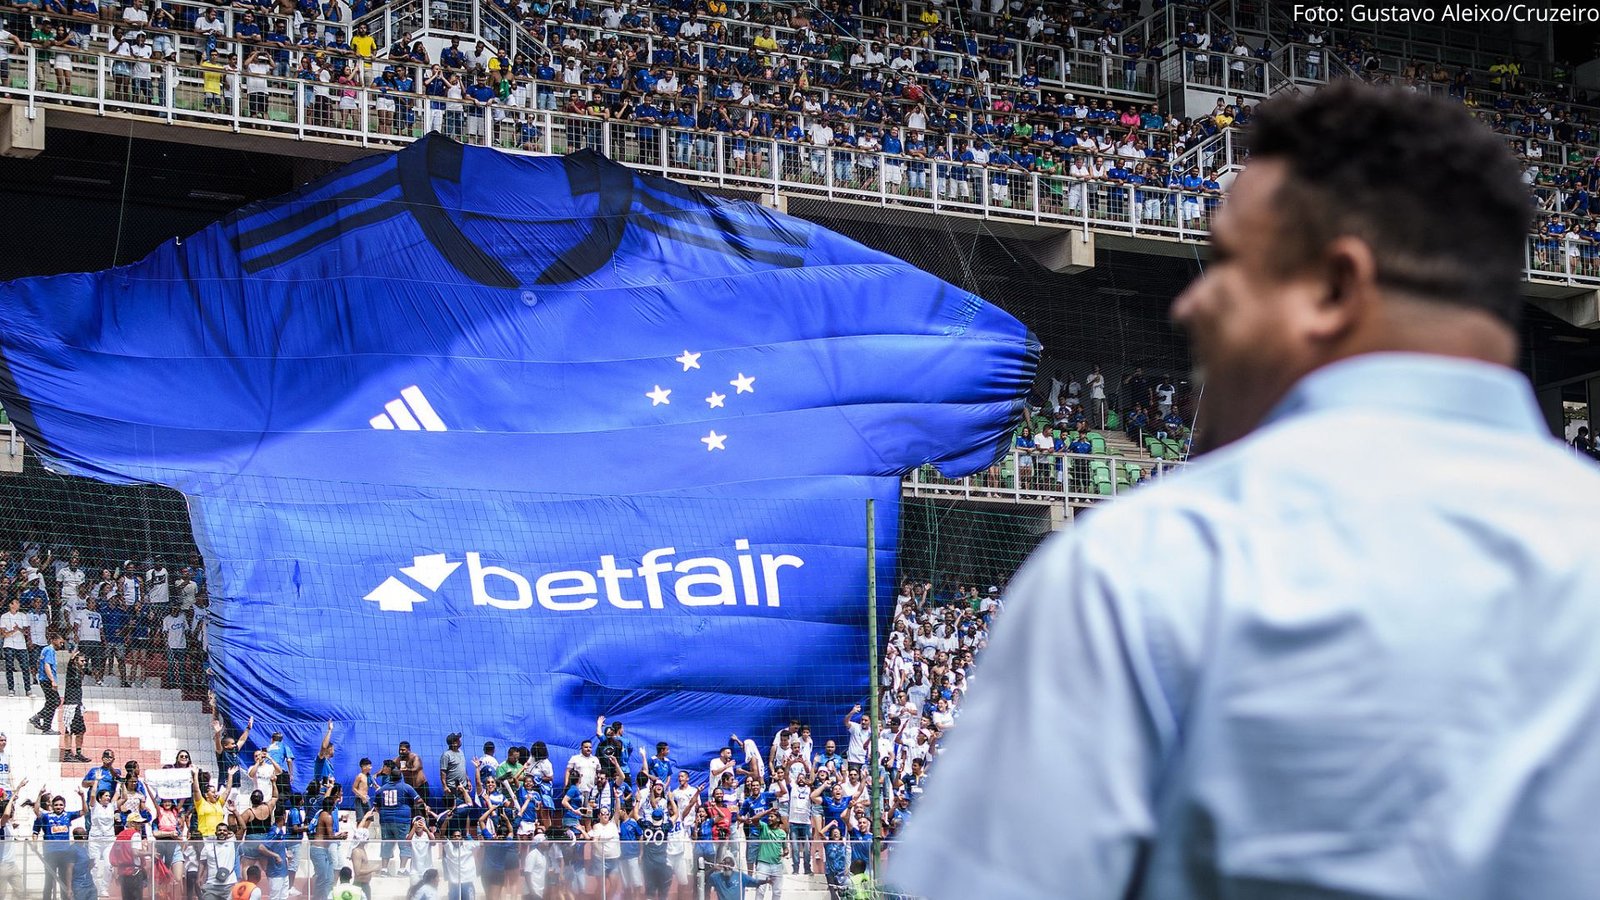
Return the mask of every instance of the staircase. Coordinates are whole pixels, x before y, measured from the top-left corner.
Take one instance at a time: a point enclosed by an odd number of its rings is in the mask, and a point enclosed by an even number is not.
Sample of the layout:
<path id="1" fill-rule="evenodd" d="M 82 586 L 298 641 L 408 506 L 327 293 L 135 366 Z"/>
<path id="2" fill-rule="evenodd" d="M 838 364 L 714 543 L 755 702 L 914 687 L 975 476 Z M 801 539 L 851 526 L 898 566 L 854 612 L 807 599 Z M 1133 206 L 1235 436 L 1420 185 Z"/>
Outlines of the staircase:
<path id="1" fill-rule="evenodd" d="M 1131 462 L 1137 462 L 1141 464 L 1152 459 L 1146 450 L 1128 437 L 1124 431 L 1116 429 L 1108 429 L 1100 432 L 1106 443 L 1108 451 L 1114 455 L 1119 454 Z"/>
<path id="2" fill-rule="evenodd" d="M 83 753 L 91 762 L 60 763 L 60 736 L 38 734 L 24 723 L 42 708 L 43 700 L 36 686 L 31 697 L 16 695 L 0 695 L 0 720 L 8 737 L 14 782 L 26 776 L 30 793 L 44 789 L 73 796 L 84 774 L 99 762 L 102 750 L 113 750 L 119 770 L 128 759 L 137 760 L 144 772 L 172 764 L 179 749 L 187 749 L 198 767 L 214 765 L 209 717 L 200 703 L 184 699 L 178 690 L 139 686 L 126 688 L 110 683 L 101 687 L 88 682 L 85 686 Z M 76 809 L 75 799 L 68 805 Z M 60 730 L 59 716 L 55 728 Z"/>

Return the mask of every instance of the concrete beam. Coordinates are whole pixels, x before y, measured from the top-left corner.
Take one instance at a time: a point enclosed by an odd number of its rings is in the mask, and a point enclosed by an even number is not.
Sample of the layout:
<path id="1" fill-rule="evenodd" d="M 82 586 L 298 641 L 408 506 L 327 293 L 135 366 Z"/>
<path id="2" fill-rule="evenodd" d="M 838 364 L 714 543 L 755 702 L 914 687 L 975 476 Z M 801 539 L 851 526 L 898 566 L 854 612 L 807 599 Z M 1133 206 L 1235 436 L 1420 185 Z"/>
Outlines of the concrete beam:
<path id="1" fill-rule="evenodd" d="M 16 103 L 0 103 L 0 156 L 15 158 L 31 158 L 37 156 L 45 147 L 45 131 L 46 109 L 36 107 L 31 112 L 26 106 Z"/>
<path id="2" fill-rule="evenodd" d="M 229 126 L 197 121 L 184 121 L 180 124 L 169 124 L 144 117 L 109 111 L 105 114 L 51 109 L 50 127 L 134 137 L 136 139 L 171 142 L 346 163 L 378 153 L 392 152 L 400 147 L 388 145 L 365 147 L 347 140 L 309 136 L 302 138 L 286 133 L 280 135 L 268 132 L 234 131 Z M 37 108 L 42 120 L 44 108 Z"/>
<path id="3" fill-rule="evenodd" d="M 1030 256 L 1043 267 L 1058 274 L 1077 274 L 1095 266 L 1096 260 L 1096 236 L 1094 232 L 1080 229 L 1073 229 L 1060 232 L 1048 238 L 1027 245 Z"/>
<path id="4" fill-rule="evenodd" d="M 1600 328 L 1600 290 L 1586 288 L 1576 289 L 1568 287 L 1571 292 L 1563 296 L 1527 296 L 1528 302 L 1548 312 L 1571 325 L 1587 329 Z"/>

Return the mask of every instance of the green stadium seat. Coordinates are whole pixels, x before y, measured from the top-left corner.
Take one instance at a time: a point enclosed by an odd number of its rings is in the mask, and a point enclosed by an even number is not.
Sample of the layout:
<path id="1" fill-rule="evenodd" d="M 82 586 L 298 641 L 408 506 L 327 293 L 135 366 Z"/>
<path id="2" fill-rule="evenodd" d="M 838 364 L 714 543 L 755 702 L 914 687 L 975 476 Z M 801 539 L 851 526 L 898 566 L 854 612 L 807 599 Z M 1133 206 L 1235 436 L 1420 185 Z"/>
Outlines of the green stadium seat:
<path id="1" fill-rule="evenodd" d="M 1098 435 L 1092 435 L 1090 438 L 1091 449 L 1094 454 L 1105 455 L 1107 450 L 1107 445 L 1103 438 Z"/>
<path id="2" fill-rule="evenodd" d="M 1122 425 L 1119 414 L 1114 411 L 1109 411 L 1107 414 L 1106 428 L 1111 429 L 1120 429 Z"/>
<path id="3" fill-rule="evenodd" d="M 1107 481 L 1096 482 L 1097 493 L 1108 496 L 1115 494 L 1115 487 L 1111 482 Z"/>

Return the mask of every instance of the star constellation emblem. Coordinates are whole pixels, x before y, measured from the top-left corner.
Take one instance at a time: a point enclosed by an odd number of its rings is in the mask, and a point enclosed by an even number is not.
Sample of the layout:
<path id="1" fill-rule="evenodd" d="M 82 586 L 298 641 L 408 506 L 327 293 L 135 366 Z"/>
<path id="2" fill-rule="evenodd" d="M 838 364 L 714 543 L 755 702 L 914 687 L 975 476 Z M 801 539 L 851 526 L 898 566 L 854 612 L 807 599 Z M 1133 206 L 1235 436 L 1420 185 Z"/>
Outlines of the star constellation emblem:
<path id="1" fill-rule="evenodd" d="M 740 371 L 727 384 L 733 388 L 732 396 L 755 393 L 756 376 Z M 682 367 L 679 375 L 702 369 L 701 359 L 703 353 L 686 349 L 673 360 Z M 649 399 L 652 408 L 671 404 L 670 396 L 675 388 L 654 384 L 651 390 L 643 392 L 643 396 Z M 708 434 L 698 439 L 706 448 L 706 452 L 727 451 L 726 443 L 730 435 L 711 429 Z M 727 402 L 730 395 L 712 389 L 704 399 L 709 410 L 728 409 Z"/>

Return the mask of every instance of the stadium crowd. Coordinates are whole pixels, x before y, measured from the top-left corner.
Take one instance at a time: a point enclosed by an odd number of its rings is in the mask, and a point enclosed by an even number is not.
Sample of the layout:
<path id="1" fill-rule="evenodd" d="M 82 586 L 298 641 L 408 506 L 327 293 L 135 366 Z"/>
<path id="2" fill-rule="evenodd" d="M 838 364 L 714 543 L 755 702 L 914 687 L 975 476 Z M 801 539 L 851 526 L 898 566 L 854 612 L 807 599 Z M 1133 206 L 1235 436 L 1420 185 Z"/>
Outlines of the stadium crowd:
<path id="1" fill-rule="evenodd" d="M 368 129 L 378 135 L 438 130 L 454 138 L 528 149 L 545 149 L 542 113 L 588 118 L 563 125 L 558 151 L 598 145 L 606 125 L 622 124 L 612 155 L 640 163 L 660 162 L 663 151 L 684 167 L 709 169 L 720 159 L 735 172 L 781 172 L 793 180 L 926 194 L 976 202 L 988 192 L 996 204 L 1021 205 L 1022 172 L 1049 175 L 1040 205 L 1079 213 L 1102 198 L 1084 185 L 1119 183 L 1217 195 L 1221 186 L 1183 151 L 1251 113 L 1242 99 L 1201 118 L 1178 119 L 1149 102 L 1113 101 L 1109 93 L 1149 85 L 1161 51 L 1122 31 L 1139 6 L 1050 3 L 965 14 L 956 6 L 905 25 L 884 19 L 894 5 L 873 1 L 805 8 L 683 0 L 653 5 L 501 3 L 502 14 L 524 35 L 515 54 L 493 20 L 483 19 L 489 41 L 453 41 L 434 57 L 422 42 L 381 47 L 367 25 L 373 10 L 341 0 L 235 4 L 225 16 L 191 5 L 45 0 L 24 5 L 29 20 L 0 36 L 0 44 L 17 53 L 32 43 L 49 62 L 56 91 L 71 94 L 76 56 L 93 49 L 113 56 L 109 90 L 114 100 L 159 103 L 175 80 L 198 85 L 202 110 L 223 112 L 242 87 L 241 114 L 254 117 L 288 116 L 301 101 L 311 125 Z M 1111 91 L 1052 90 L 1040 80 L 1060 77 L 1063 58 L 1084 66 L 1101 57 L 1119 59 Z M 1133 201 L 1148 218 L 1199 219 L 1213 205 L 1192 197 L 1182 204 L 1143 190 Z M 440 2 L 428 8 L 447 25 L 464 27 L 462 7 Z M 1071 48 L 1019 60 L 1026 48 Z M 786 142 L 776 160 L 767 142 Z"/>
<path id="2" fill-rule="evenodd" d="M 8 694 L 32 696 L 37 686 L 45 705 L 28 723 L 53 734 L 59 710 L 67 735 L 82 733 L 80 708 L 82 679 L 91 678 L 99 685 L 109 676 L 126 687 L 155 678 L 162 687 L 195 690 L 205 666 L 209 601 L 205 588 L 205 571 L 197 555 L 169 571 L 165 563 L 150 557 L 142 563 L 89 561 L 76 548 L 29 539 L 16 552 L 0 548 L 0 631 Z M 55 655 L 69 644 L 74 648 L 73 665 Z M 38 673 L 49 665 L 56 674 L 42 679 Z M 63 741 L 63 762 L 69 753 Z"/>
<path id="3" fill-rule="evenodd" d="M 105 568 L 95 580 L 76 549 L 29 540 L 18 553 L 0 552 L 9 610 L 0 620 L 12 693 L 41 692 L 44 706 L 30 724 L 52 733 L 63 722 L 62 762 L 82 761 L 82 680 L 175 685 L 200 692 L 213 712 L 213 745 L 206 754 L 182 749 L 165 769 L 190 769 L 185 791 L 157 790 L 139 764 L 103 750 L 72 796 L 26 790 L 51 780 L 43 773 L 14 772 L 0 734 L 0 893 L 24 889 L 18 853 L 31 853 L 46 873 L 45 899 L 161 898 L 289 897 L 292 889 L 315 899 L 369 895 L 375 879 L 404 878 L 418 897 L 689 897 L 696 878 L 716 897 L 742 897 L 747 887 L 777 898 L 786 874 L 824 874 L 836 897 L 872 896 L 872 754 L 879 760 L 880 836 L 893 839 L 921 788 L 942 736 L 954 722 L 968 671 L 1000 606 L 1000 585 L 907 580 L 899 590 L 881 671 L 881 727 L 876 735 L 859 705 L 826 722 L 792 721 L 768 740 L 733 735 L 704 771 L 679 766 L 675 747 L 641 738 L 602 716 L 578 753 L 563 762 L 538 739 L 505 747 L 487 739 L 469 756 L 464 735 L 425 736 L 389 748 L 343 748 L 337 722 L 328 722 L 320 746 L 293 747 L 277 729 L 229 722 L 204 690 L 207 600 L 203 567 L 191 563 L 171 578 L 160 560 Z M 335 754 L 366 753 L 352 781 L 333 778 Z"/>
<path id="4" fill-rule="evenodd" d="M 1323 51 L 1342 62 L 1346 70 L 1381 84 L 1392 84 L 1455 99 L 1508 140 L 1524 165 L 1524 177 L 1539 211 L 1529 264 L 1535 269 L 1600 277 L 1600 101 L 1572 81 L 1569 67 L 1553 65 L 1548 79 L 1529 77 L 1522 62 L 1511 56 L 1481 68 L 1417 59 L 1394 59 L 1375 50 L 1367 37 L 1346 31 L 1322 32 L 1291 25 L 1284 39 L 1322 48 L 1309 64 L 1320 66 Z"/>
<path id="5" fill-rule="evenodd" d="M 58 92 L 71 94 L 87 51 L 110 54 L 109 97 L 131 103 L 161 104 L 169 89 L 201 111 L 248 116 L 313 125 L 408 137 L 434 129 L 459 140 L 552 153 L 602 146 L 620 160 L 831 186 L 1170 225 L 1204 224 L 1221 194 L 1216 167 L 1229 162 L 1207 140 L 1250 121 L 1253 106 L 1242 93 L 1199 116 L 1177 117 L 1152 102 L 1165 56 L 1179 52 L 1192 82 L 1259 92 L 1276 46 L 1217 27 L 1226 4 L 1175 4 L 1170 35 L 1146 18 L 1167 8 L 1165 0 L 981 0 L 911 6 L 868 0 L 789 5 L 697 0 L 492 1 L 241 0 L 222 7 L 168 0 L 23 0 L 0 36 L 0 51 L 10 56 L 35 46 Z M 1314 80 L 1345 72 L 1458 96 L 1517 143 L 1529 162 L 1527 179 L 1543 209 L 1531 265 L 1599 275 L 1600 135 L 1588 97 L 1565 85 L 1525 82 L 1519 62 L 1510 59 L 1482 71 L 1384 59 L 1362 35 L 1289 24 L 1277 46 L 1296 46 L 1297 75 Z M 476 35 L 433 51 L 423 42 L 397 39 L 423 25 Z M 0 78 L 9 78 L 10 61 L 0 57 Z"/>
<path id="6" fill-rule="evenodd" d="M 1122 378 L 1120 390 L 1112 390 L 1097 366 L 1081 380 L 1068 373 L 1065 382 L 1052 378 L 1050 395 L 1030 409 L 1030 416 L 1013 432 L 1014 469 L 1007 469 L 1011 462 L 1004 459 L 978 478 L 981 486 L 1045 490 L 1065 490 L 1081 494 L 1115 494 L 1117 487 L 1142 485 L 1161 472 L 1142 458 L 1112 460 L 1105 457 L 1116 455 L 1107 442 L 1104 431 L 1121 431 L 1129 441 L 1160 459 L 1186 459 L 1191 448 L 1192 434 L 1181 411 L 1190 399 L 1171 374 L 1152 379 L 1138 366 Z"/>

